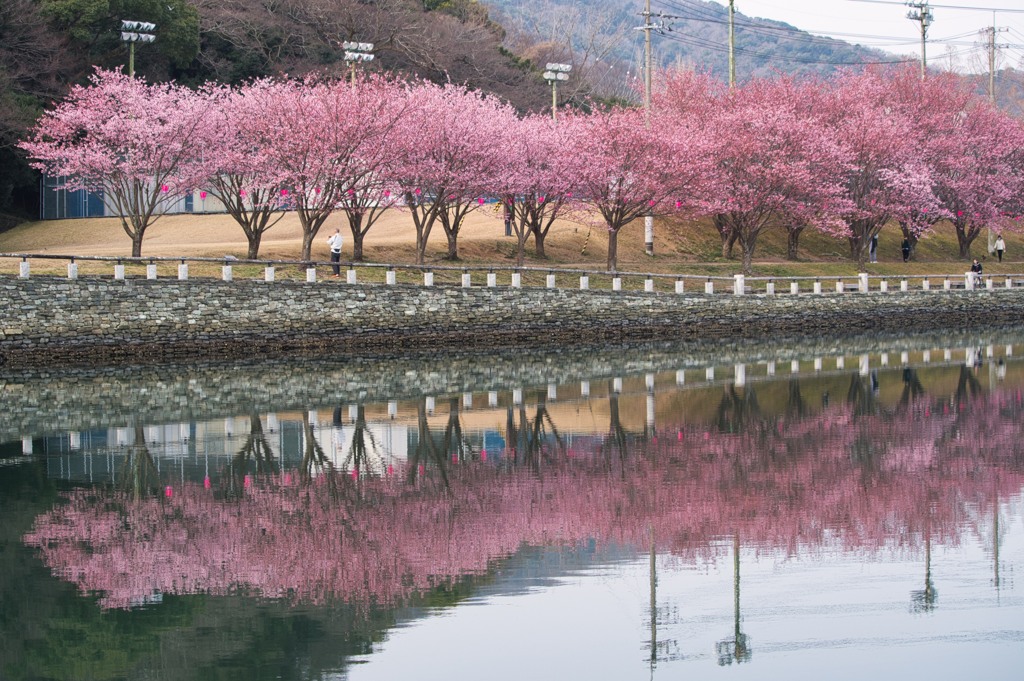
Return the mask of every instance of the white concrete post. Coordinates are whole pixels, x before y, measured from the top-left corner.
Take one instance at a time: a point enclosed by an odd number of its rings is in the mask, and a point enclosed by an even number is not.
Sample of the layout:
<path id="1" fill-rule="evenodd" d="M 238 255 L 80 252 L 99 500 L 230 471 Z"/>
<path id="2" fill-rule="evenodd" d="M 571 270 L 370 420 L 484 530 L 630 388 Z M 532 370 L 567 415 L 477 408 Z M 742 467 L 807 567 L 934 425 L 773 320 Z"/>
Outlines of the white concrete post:
<path id="1" fill-rule="evenodd" d="M 683 294 L 685 291 L 685 287 L 684 280 L 679 279 L 675 283 L 675 294 Z"/>
<path id="2" fill-rule="evenodd" d="M 487 275 L 487 286 L 492 288 L 497 286 L 497 277 L 496 273 L 490 272 Z"/>
<path id="3" fill-rule="evenodd" d="M 816 294 L 821 294 L 822 292 L 822 286 L 820 281 L 815 281 L 813 285 L 813 293 Z"/>
<path id="4" fill-rule="evenodd" d="M 734 295 L 739 296 L 744 295 L 745 291 L 745 276 L 742 274 L 735 274 L 734 277 Z"/>
<path id="5" fill-rule="evenodd" d="M 178 266 L 178 280 L 188 280 L 189 272 L 189 268 L 187 263 L 182 262 Z"/>
<path id="6" fill-rule="evenodd" d="M 33 452 L 33 441 L 31 437 L 22 437 L 22 455 L 31 455 Z"/>
<path id="7" fill-rule="evenodd" d="M 951 288 L 951 282 L 948 276 L 943 281 L 943 290 L 950 290 Z"/>
<path id="8" fill-rule="evenodd" d="M 423 276 L 423 285 L 426 287 L 432 287 L 434 284 L 434 274 L 431 272 L 426 272 Z"/>
<path id="9" fill-rule="evenodd" d="M 514 288 L 521 288 L 522 285 L 521 280 L 522 276 L 520 272 L 514 272 L 511 277 L 511 286 Z"/>
<path id="10" fill-rule="evenodd" d="M 463 288 L 471 288 L 472 284 L 471 278 L 471 274 L 468 272 L 463 272 L 461 282 Z"/>
<path id="11" fill-rule="evenodd" d="M 1013 282 L 1011 278 L 1007 277 L 1005 281 L 1005 288 L 1009 289 L 1013 287 Z"/>
<path id="12" fill-rule="evenodd" d="M 119 263 L 114 266 L 114 276 L 115 280 L 125 280 L 125 266 Z"/>
<path id="13" fill-rule="evenodd" d="M 386 271 L 386 285 L 395 285 L 397 280 L 395 270 L 390 269 Z"/>
<path id="14" fill-rule="evenodd" d="M 30 264 L 27 260 L 23 260 L 19 265 L 19 278 L 24 279 L 30 278 Z"/>
<path id="15" fill-rule="evenodd" d="M 357 284 L 357 271 L 354 269 L 347 269 L 346 272 L 346 284 Z"/>
<path id="16" fill-rule="evenodd" d="M 930 290 L 930 281 L 927 277 L 922 280 L 922 290 L 926 291 Z"/>
<path id="17" fill-rule="evenodd" d="M 859 288 L 860 292 L 865 293 L 869 292 L 869 277 L 868 273 L 858 273 L 859 284 Z"/>
<path id="18" fill-rule="evenodd" d="M 550 289 L 556 288 L 556 274 L 551 273 L 546 276 L 546 287 Z"/>
<path id="19" fill-rule="evenodd" d="M 264 270 L 264 278 L 265 282 L 270 283 L 275 281 L 276 272 L 274 266 L 266 266 Z"/>
<path id="20" fill-rule="evenodd" d="M 838 280 L 835 286 L 837 294 L 838 293 L 843 293 L 845 290 L 844 282 L 842 280 Z"/>
<path id="21" fill-rule="evenodd" d="M 612 291 L 622 291 L 622 281 L 621 277 L 613 277 L 612 282 Z"/>
<path id="22" fill-rule="evenodd" d="M 230 265 L 223 265 L 222 268 L 222 281 L 229 282 L 233 281 L 233 267 Z"/>
<path id="23" fill-rule="evenodd" d="M 645 292 L 654 292 L 655 288 L 654 287 L 654 279 L 649 278 L 645 280 Z"/>
<path id="24" fill-rule="evenodd" d="M 773 281 L 769 281 L 766 285 L 766 295 L 775 295 L 776 290 L 776 286 Z"/>
<path id="25" fill-rule="evenodd" d="M 589 276 L 585 275 L 581 275 L 579 279 L 579 286 L 581 290 L 585 290 L 589 289 Z"/>
<path id="26" fill-rule="evenodd" d="M 975 279 L 974 272 L 966 272 L 964 276 L 964 286 L 965 290 L 974 290 L 975 286 Z"/>
<path id="27" fill-rule="evenodd" d="M 986 289 L 989 290 L 994 290 L 994 280 L 990 277 L 986 279 Z"/>
<path id="28" fill-rule="evenodd" d="M 68 279 L 78 279 L 78 264 L 72 261 L 67 267 L 67 275 Z"/>
<path id="29" fill-rule="evenodd" d="M 705 282 L 705 294 L 714 294 L 714 282 L 710 279 Z"/>
<path id="30" fill-rule="evenodd" d="M 879 282 L 879 288 L 880 292 L 884 293 L 888 292 L 888 281 L 884 279 Z"/>
<path id="31" fill-rule="evenodd" d="M 908 280 L 904 279 L 902 279 L 900 283 L 900 291 L 905 292 L 909 291 L 909 284 Z"/>
<path id="32" fill-rule="evenodd" d="M 316 267 L 310 267 L 306 269 L 306 283 L 315 283 L 317 280 Z"/>
<path id="33" fill-rule="evenodd" d="M 148 264 L 146 269 L 147 271 L 147 280 L 157 280 L 157 266 L 153 263 Z"/>
<path id="34" fill-rule="evenodd" d="M 793 281 L 790 285 L 790 294 L 795 295 L 799 294 L 799 284 L 797 281 Z"/>

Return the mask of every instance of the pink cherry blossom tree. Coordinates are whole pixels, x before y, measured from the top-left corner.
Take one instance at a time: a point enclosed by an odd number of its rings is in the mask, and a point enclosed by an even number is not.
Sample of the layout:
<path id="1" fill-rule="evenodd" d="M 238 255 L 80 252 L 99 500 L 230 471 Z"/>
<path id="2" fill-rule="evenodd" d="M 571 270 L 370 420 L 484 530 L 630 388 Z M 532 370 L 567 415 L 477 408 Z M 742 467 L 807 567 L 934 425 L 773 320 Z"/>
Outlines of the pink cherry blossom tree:
<path id="1" fill-rule="evenodd" d="M 234 90 L 215 86 L 209 87 L 202 93 L 214 104 L 205 125 L 197 133 L 203 145 L 194 161 L 201 166 L 206 179 L 202 187 L 223 204 L 227 212 L 241 227 L 247 239 L 247 259 L 257 259 L 263 235 L 283 217 L 288 206 L 286 188 L 268 178 L 265 165 L 266 140 L 255 134 L 265 101 L 264 90 L 275 87 L 273 83 L 262 81 Z"/>
<path id="2" fill-rule="evenodd" d="M 471 91 L 461 86 L 424 83 L 409 88 L 406 114 L 395 132 L 396 146 L 394 178 L 400 189 L 407 209 L 411 212 L 416 232 L 417 263 L 424 264 L 428 237 L 435 223 L 440 221 L 448 242 L 447 259 L 458 260 L 457 240 L 465 215 L 483 205 L 482 198 L 492 190 L 494 176 L 501 162 L 501 151 L 496 143 L 506 130 L 518 124 L 514 111 L 494 97 Z"/>
<path id="3" fill-rule="evenodd" d="M 579 168 L 576 179 L 579 194 L 602 219 L 608 231 L 607 270 L 615 272 L 617 265 L 617 238 L 620 230 L 640 217 L 679 210 L 707 180 L 698 134 L 682 125 L 670 128 L 665 125 L 647 126 L 643 111 L 620 109 L 586 114 L 566 116 L 561 125 L 572 126 L 565 152 L 573 156 Z"/>
<path id="4" fill-rule="evenodd" d="M 829 130 L 804 104 L 800 85 L 791 79 L 781 78 L 773 80 L 754 80 L 720 98 L 713 122 L 705 127 L 712 145 L 711 155 L 715 176 L 714 188 L 703 202 L 706 208 L 726 231 L 729 238 L 738 241 L 743 251 L 743 272 L 750 274 L 757 240 L 761 233 L 782 219 L 805 224 L 810 221 L 827 222 L 840 206 L 843 192 L 839 179 L 845 166 L 844 151 L 833 139 Z"/>
<path id="5" fill-rule="evenodd" d="M 576 173 L 575 158 L 567 149 L 572 129 L 568 126 L 563 126 L 546 115 L 533 115 L 525 118 L 507 129 L 501 139 L 499 153 L 502 159 L 498 166 L 500 172 L 496 174 L 494 187 L 502 203 L 502 209 L 510 211 L 512 228 L 517 238 L 517 265 L 524 263 L 525 245 L 530 236 L 534 237 L 537 258 L 545 258 L 544 243 L 548 233 L 557 218 L 565 213 L 572 204 Z"/>
<path id="6" fill-rule="evenodd" d="M 131 78 L 119 71 L 97 70 L 87 86 L 76 86 L 56 108 L 43 114 L 28 139 L 20 144 L 32 160 L 33 167 L 50 176 L 62 178 L 61 188 L 87 190 L 101 195 L 107 212 L 117 215 L 132 244 L 132 257 L 140 257 L 145 232 L 169 205 L 194 189 L 198 181 L 195 164 L 185 162 L 196 154 L 198 134 L 208 115 L 208 100 L 172 83 L 150 84 L 139 78 Z"/>
<path id="7" fill-rule="evenodd" d="M 842 180 L 851 208 L 844 217 L 846 222 L 841 228 L 825 225 L 824 232 L 849 240 L 851 257 L 861 263 L 865 262 L 870 242 L 891 219 L 903 217 L 908 220 L 937 208 L 937 202 L 932 192 L 933 180 L 932 172 L 922 151 L 913 121 L 896 106 L 891 94 L 892 70 L 869 70 L 859 73 L 846 72 L 834 79 L 831 88 L 818 102 L 823 120 L 831 127 L 836 140 L 845 148 L 849 164 Z"/>
<path id="8" fill-rule="evenodd" d="M 263 186 L 280 186 L 282 198 L 293 202 L 303 231 L 302 258 L 310 261 L 313 242 L 320 229 L 334 211 L 349 188 L 354 188 L 367 171 L 366 149 L 379 149 L 381 137 L 392 134 L 401 110 L 391 98 L 377 95 L 374 85 L 378 81 L 364 81 L 354 87 L 346 82 L 311 79 L 303 81 L 278 81 L 261 84 L 261 95 L 264 101 L 262 114 L 253 123 L 252 133 L 266 145 L 263 163 L 266 170 Z"/>

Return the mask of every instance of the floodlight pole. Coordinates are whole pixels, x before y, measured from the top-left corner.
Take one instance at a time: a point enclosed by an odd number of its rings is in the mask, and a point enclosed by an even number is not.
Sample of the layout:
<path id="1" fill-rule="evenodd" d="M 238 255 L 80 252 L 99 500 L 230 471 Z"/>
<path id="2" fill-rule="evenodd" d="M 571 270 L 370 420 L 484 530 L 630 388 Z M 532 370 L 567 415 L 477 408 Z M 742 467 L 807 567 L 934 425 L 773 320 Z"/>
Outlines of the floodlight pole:
<path id="1" fill-rule="evenodd" d="M 129 59 L 128 68 L 130 77 L 133 78 L 135 71 L 135 50 L 134 46 L 136 42 L 155 42 L 155 35 L 149 32 L 157 27 L 153 23 L 130 20 L 122 20 L 121 25 L 121 38 L 123 42 L 127 42 L 129 46 Z"/>
<path id="2" fill-rule="evenodd" d="M 572 69 L 572 65 L 559 63 L 548 63 L 543 74 L 544 79 L 550 82 L 552 87 L 552 119 L 557 121 L 557 107 L 558 103 L 557 96 L 557 81 L 565 81 L 569 79 L 569 73 Z"/>
<path id="3" fill-rule="evenodd" d="M 346 41 L 342 45 L 345 50 L 344 60 L 350 69 L 350 77 L 353 88 L 356 83 L 356 62 L 368 62 L 374 59 L 373 51 L 374 47 L 373 43 L 350 42 Z"/>

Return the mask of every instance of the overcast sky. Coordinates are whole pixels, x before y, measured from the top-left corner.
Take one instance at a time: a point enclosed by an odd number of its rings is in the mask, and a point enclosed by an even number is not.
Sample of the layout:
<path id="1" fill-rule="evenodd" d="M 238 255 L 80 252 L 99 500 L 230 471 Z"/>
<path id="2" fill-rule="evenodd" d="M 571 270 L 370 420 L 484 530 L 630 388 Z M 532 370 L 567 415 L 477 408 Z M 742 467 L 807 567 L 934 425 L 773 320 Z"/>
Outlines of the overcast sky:
<path id="1" fill-rule="evenodd" d="M 735 0 L 736 11 L 745 15 L 782 21 L 808 32 L 836 37 L 845 41 L 878 48 L 894 53 L 920 56 L 920 23 L 906 18 L 910 8 L 901 2 L 868 2 L 861 0 Z M 992 8 L 1013 9 L 1015 13 L 995 13 L 995 25 L 1010 30 L 998 33 L 997 42 L 1008 46 L 1000 50 L 1007 66 L 1021 67 L 1024 63 L 1024 0 L 948 0 L 930 3 L 933 22 L 928 31 L 927 55 L 930 64 L 943 58 L 950 44 L 966 62 L 972 49 L 976 57 L 988 55 L 986 50 L 977 48 L 972 44 L 979 40 L 978 31 L 994 25 Z M 684 14 L 687 0 L 655 1 L 659 11 Z M 989 9 L 955 9 L 951 6 L 957 7 Z M 728 5 L 727 0 L 716 0 L 723 5 Z"/>

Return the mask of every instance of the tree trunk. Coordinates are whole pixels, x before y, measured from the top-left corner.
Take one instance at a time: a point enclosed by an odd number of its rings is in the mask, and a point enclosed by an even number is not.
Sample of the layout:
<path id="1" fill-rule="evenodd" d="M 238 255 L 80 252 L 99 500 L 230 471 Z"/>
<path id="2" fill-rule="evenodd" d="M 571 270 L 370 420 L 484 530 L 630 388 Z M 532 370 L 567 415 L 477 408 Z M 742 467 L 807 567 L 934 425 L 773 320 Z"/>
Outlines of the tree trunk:
<path id="1" fill-rule="evenodd" d="M 353 232 L 353 261 L 360 262 L 364 259 L 363 251 L 364 235 L 360 229 Z"/>
<path id="2" fill-rule="evenodd" d="M 798 244 L 800 235 L 805 228 L 805 226 L 801 226 L 797 227 L 788 227 L 787 250 L 787 260 L 794 261 L 798 260 Z"/>
<path id="3" fill-rule="evenodd" d="M 141 252 L 143 236 L 142 232 L 136 231 L 132 236 L 132 257 L 141 257 Z"/>
<path id="4" fill-rule="evenodd" d="M 958 220 L 954 222 L 959 248 L 959 258 L 967 260 L 971 260 L 971 255 L 970 251 L 972 243 L 980 233 L 981 229 L 973 226 L 969 226 L 967 222 L 962 222 Z"/>
<path id="5" fill-rule="evenodd" d="M 311 260 L 312 243 L 314 238 L 314 233 L 308 230 L 304 230 L 302 244 L 301 259 L 306 262 L 310 262 Z"/>
<path id="6" fill-rule="evenodd" d="M 544 234 L 542 230 L 537 229 L 533 231 L 535 243 L 535 256 L 541 259 L 546 259 L 545 244 L 546 234 Z"/>
<path id="7" fill-rule="evenodd" d="M 255 231 L 247 237 L 248 244 L 247 255 L 247 259 L 252 260 L 257 260 L 262 236 L 262 232 Z"/>
<path id="8" fill-rule="evenodd" d="M 617 264 L 617 241 L 618 229 L 611 229 L 608 233 L 608 246 L 607 269 L 610 272 L 615 272 Z"/>
<path id="9" fill-rule="evenodd" d="M 720 236 L 722 243 L 722 258 L 732 259 L 733 255 L 733 248 L 737 238 L 730 228 L 727 214 L 715 214 L 712 219 L 714 225 Z"/>
<path id="10" fill-rule="evenodd" d="M 446 259 L 452 261 L 459 261 L 457 238 L 458 238 L 458 230 L 446 231 L 447 243 L 447 252 Z"/>

